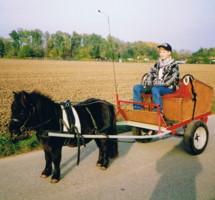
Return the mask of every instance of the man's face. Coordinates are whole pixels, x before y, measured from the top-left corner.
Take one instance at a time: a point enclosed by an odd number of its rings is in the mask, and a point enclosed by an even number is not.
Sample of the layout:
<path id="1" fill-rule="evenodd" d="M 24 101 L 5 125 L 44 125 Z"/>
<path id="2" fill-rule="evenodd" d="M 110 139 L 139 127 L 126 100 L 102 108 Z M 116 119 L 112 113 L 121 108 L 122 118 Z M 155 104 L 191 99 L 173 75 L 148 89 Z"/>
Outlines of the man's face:
<path id="1" fill-rule="evenodd" d="M 167 49 L 165 49 L 161 47 L 160 49 L 159 47 L 159 55 L 161 60 L 165 60 L 171 57 L 171 52 L 166 50 Z"/>

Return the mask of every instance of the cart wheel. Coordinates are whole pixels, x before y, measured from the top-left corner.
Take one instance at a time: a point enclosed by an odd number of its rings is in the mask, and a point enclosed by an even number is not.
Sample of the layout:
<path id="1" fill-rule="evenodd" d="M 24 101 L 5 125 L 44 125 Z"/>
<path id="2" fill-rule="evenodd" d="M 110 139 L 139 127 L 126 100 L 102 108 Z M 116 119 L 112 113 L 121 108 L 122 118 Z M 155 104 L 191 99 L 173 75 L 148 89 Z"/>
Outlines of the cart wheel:
<path id="1" fill-rule="evenodd" d="M 205 123 L 201 121 L 193 121 L 189 124 L 188 124 L 185 130 L 184 137 L 184 144 L 185 150 L 189 153 L 193 155 L 197 155 L 202 153 L 205 149 L 207 145 L 208 141 L 209 135 L 208 129 Z"/>
<path id="2" fill-rule="evenodd" d="M 144 85 L 145 80 L 147 79 L 148 73 L 145 73 L 141 78 L 140 84 Z"/>
<path id="3" fill-rule="evenodd" d="M 142 135 L 147 135 L 147 131 L 148 131 L 150 130 L 146 129 L 134 127 L 132 130 L 132 134 L 135 135 L 142 136 L 140 135 L 144 136 Z M 148 138 L 146 139 L 135 139 L 137 142 L 144 143 L 150 142 L 152 139 L 153 138 Z"/>

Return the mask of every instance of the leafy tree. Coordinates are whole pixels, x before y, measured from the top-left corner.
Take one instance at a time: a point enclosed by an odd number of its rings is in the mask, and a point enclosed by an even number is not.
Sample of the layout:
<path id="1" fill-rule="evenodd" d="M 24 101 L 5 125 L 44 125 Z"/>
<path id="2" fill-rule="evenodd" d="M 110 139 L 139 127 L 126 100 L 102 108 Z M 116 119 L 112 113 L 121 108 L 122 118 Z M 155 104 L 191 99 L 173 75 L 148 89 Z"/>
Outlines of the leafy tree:
<path id="1" fill-rule="evenodd" d="M 151 60 L 157 60 L 159 55 L 158 54 L 157 50 L 155 48 L 151 48 L 148 54 L 148 55 Z"/>
<path id="2" fill-rule="evenodd" d="M 5 54 L 5 46 L 3 41 L 4 40 L 0 38 L 0 57 L 3 57 Z"/>
<path id="3" fill-rule="evenodd" d="M 48 31 L 47 30 L 43 36 L 44 38 L 43 47 L 44 53 L 44 57 L 48 57 L 48 42 L 50 38 L 50 35 Z"/>
<path id="4" fill-rule="evenodd" d="M 133 48 L 132 47 L 128 47 L 127 50 L 126 48 L 124 53 L 123 51 L 123 58 L 126 58 L 124 59 L 129 58 L 134 58 L 135 56 L 135 52 Z"/>
<path id="5" fill-rule="evenodd" d="M 37 49 L 42 47 L 43 42 L 42 37 L 43 37 L 43 33 L 39 30 L 32 30 L 34 31 L 30 31 L 31 43 L 33 48 Z"/>
<path id="6" fill-rule="evenodd" d="M 90 49 L 87 47 L 81 47 L 79 50 L 78 54 L 75 56 L 75 59 L 82 60 L 89 60 L 91 58 L 90 55 Z"/>
<path id="7" fill-rule="evenodd" d="M 80 47 L 84 45 L 84 39 L 83 41 L 82 36 L 75 32 L 74 31 L 71 37 L 71 57 L 74 58 L 75 58 L 77 53 L 78 53 Z"/>
<path id="8" fill-rule="evenodd" d="M 34 30 L 30 32 L 31 43 L 30 45 L 33 51 L 33 55 L 31 56 L 36 57 L 44 57 L 44 53 L 43 40 L 43 33 L 39 30 Z"/>
<path id="9" fill-rule="evenodd" d="M 14 50 L 12 51 L 10 47 L 10 53 L 7 53 L 7 55 L 12 56 L 16 56 L 24 58 L 25 57 L 43 57 L 44 55 L 43 43 L 42 36 L 43 38 L 43 33 L 39 30 L 31 30 L 31 31 L 23 29 L 19 29 L 18 31 L 13 31 L 9 34 L 11 38 Z"/>
<path id="10" fill-rule="evenodd" d="M 69 34 L 58 31 L 57 33 L 51 35 L 48 41 L 47 48 L 47 53 L 49 57 L 56 58 L 66 58 L 71 57 L 71 38 Z"/>
<path id="11" fill-rule="evenodd" d="M 31 31 L 23 29 L 19 29 L 17 32 L 19 40 L 20 47 L 27 45 L 32 46 L 32 42 Z"/>
<path id="12" fill-rule="evenodd" d="M 9 39 L 5 39 L 4 41 L 5 53 L 4 57 L 10 58 L 15 56 L 13 55 L 16 55 L 16 52 L 14 51 L 16 51 L 14 47 L 13 42 Z"/>
<path id="13" fill-rule="evenodd" d="M 9 34 L 12 40 L 12 44 L 14 49 L 13 53 L 14 51 L 14 56 L 17 56 L 20 46 L 20 38 L 18 33 L 14 30 Z"/>
<path id="14" fill-rule="evenodd" d="M 189 63 L 205 63 L 207 64 L 212 63 L 212 60 L 215 60 L 215 48 L 205 49 L 206 48 L 201 48 L 196 52 L 194 52 L 190 58 L 188 60 Z"/>
<path id="15" fill-rule="evenodd" d="M 34 53 L 32 48 L 28 45 L 25 45 L 21 47 L 18 54 L 18 57 L 22 58 L 33 57 L 34 57 Z"/>
<path id="16" fill-rule="evenodd" d="M 83 36 L 82 34 L 81 46 L 87 47 L 89 48 L 90 58 L 93 59 L 99 59 L 105 56 L 106 47 L 106 43 L 105 39 L 100 36 L 101 35 L 93 34 L 89 35 L 85 34 Z"/>

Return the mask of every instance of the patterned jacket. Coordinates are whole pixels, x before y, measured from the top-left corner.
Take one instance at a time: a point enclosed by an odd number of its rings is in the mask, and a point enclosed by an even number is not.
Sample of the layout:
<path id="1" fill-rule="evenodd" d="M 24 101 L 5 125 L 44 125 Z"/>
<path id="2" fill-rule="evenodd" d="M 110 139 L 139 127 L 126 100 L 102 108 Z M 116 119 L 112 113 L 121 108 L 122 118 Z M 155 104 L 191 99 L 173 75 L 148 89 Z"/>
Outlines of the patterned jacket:
<path id="1" fill-rule="evenodd" d="M 158 86 L 164 86 L 168 87 L 172 89 L 176 89 L 178 87 L 179 81 L 179 66 L 178 64 L 182 62 L 178 61 L 172 60 L 172 62 L 171 62 L 165 66 L 163 66 L 163 71 L 161 79 L 159 79 L 159 71 L 161 67 L 158 61 L 155 65 L 151 68 L 149 73 L 147 75 L 145 80 L 143 84 L 144 84 L 145 87 Z"/>

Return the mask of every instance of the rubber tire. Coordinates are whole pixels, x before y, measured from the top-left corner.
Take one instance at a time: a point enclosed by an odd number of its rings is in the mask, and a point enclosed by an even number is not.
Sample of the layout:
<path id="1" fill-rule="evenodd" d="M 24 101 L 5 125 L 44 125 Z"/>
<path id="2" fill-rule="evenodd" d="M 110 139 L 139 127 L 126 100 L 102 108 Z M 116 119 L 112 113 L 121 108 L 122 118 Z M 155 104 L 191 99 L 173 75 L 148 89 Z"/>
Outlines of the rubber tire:
<path id="1" fill-rule="evenodd" d="M 141 135 L 139 136 L 143 135 L 140 133 L 144 130 L 141 128 L 133 127 L 132 132 L 133 135 Z M 149 138 L 147 139 L 136 139 L 135 138 L 136 142 L 142 143 L 146 143 L 151 141 L 152 139 L 153 138 Z"/>
<path id="2" fill-rule="evenodd" d="M 187 152 L 192 155 L 198 155 L 202 153 L 205 149 L 208 143 L 209 136 L 209 132 L 207 127 L 205 123 L 204 122 L 195 120 L 196 121 L 193 121 L 189 124 L 187 126 L 184 133 L 184 140 L 183 138 L 184 147 L 186 151 Z M 194 144 L 194 136 L 197 129 L 199 128 L 201 127 L 205 130 L 206 136 L 206 140 L 204 145 L 201 149 L 197 149 Z"/>

